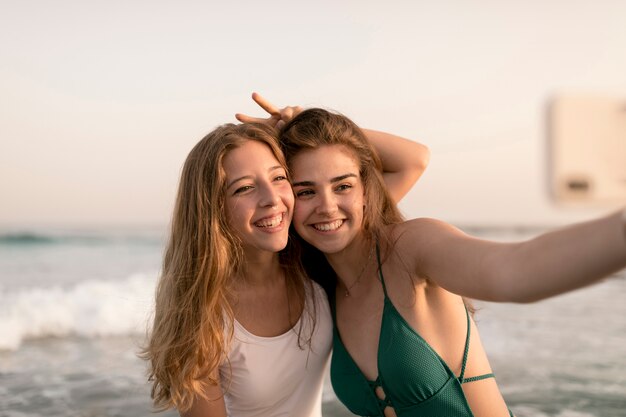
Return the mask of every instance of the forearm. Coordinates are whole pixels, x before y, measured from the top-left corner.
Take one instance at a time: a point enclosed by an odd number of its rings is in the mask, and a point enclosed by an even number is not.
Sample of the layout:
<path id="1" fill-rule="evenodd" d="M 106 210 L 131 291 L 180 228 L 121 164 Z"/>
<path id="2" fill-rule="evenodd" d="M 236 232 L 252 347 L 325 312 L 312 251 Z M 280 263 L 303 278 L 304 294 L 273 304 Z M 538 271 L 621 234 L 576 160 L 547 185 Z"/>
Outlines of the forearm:
<path id="1" fill-rule="evenodd" d="M 362 129 L 366 136 L 377 152 L 381 160 L 383 167 L 383 176 L 388 190 L 395 201 L 399 201 L 411 188 L 424 172 L 428 164 L 430 155 L 429 149 L 425 145 L 398 136 L 383 132 L 367 129 Z"/>
<path id="2" fill-rule="evenodd" d="M 623 210 L 621 211 L 602 218 L 582 223 L 542 235 L 530 241 L 511 246 L 507 254 L 499 259 L 500 269 L 507 278 L 503 284 L 502 292 L 506 294 L 507 301 L 522 302 L 532 302 L 591 284 L 626 267 L 626 227 Z"/>

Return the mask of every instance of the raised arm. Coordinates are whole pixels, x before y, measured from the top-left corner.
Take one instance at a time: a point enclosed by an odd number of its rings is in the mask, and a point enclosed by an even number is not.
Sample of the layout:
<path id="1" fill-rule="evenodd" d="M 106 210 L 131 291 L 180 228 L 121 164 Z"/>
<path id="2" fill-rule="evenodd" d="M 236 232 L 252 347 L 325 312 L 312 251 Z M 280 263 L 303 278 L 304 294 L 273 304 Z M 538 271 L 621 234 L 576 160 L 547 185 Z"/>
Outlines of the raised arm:
<path id="1" fill-rule="evenodd" d="M 383 177 L 387 188 L 393 200 L 397 202 L 403 198 L 422 175 L 428 165 L 430 154 L 429 150 L 425 145 L 387 133 L 366 129 L 362 129 L 366 136 L 377 152 L 381 160 L 383 167 Z"/>
<path id="2" fill-rule="evenodd" d="M 626 227 L 625 210 L 604 217 L 543 234 L 533 239 L 518 243 L 497 243 L 474 238 L 445 223 L 428 219 L 419 219 L 406 223 L 404 232 L 397 244 L 401 255 L 413 260 L 415 271 L 423 277 L 452 292 L 468 297 L 490 301 L 531 302 L 573 290 L 593 283 L 626 267 Z M 413 248 L 408 247 L 411 241 Z"/>

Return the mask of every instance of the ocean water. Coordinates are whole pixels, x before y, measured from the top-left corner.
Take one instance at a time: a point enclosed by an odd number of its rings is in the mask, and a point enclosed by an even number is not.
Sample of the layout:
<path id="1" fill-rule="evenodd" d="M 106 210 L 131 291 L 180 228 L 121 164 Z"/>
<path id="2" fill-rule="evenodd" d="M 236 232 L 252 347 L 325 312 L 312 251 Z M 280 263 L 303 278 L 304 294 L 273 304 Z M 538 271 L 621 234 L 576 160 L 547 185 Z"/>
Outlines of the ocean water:
<path id="1" fill-rule="evenodd" d="M 147 416 L 153 414 L 145 374 L 145 365 L 136 355 L 151 315 L 154 291 L 163 249 L 164 230 L 81 230 L 0 231 L 0 417 L 73 416 Z M 588 288 L 530 305 L 478 303 L 477 323 L 500 387 L 510 407 L 518 417 L 609 417 L 626 416 L 626 302 L 626 271 Z M 512 229 L 473 229 L 473 234 L 498 240 L 523 239 L 537 232 Z M 351 415 L 336 399 L 328 383 L 324 392 L 324 415 L 334 417 Z M 177 416 L 170 411 L 158 415 Z"/>

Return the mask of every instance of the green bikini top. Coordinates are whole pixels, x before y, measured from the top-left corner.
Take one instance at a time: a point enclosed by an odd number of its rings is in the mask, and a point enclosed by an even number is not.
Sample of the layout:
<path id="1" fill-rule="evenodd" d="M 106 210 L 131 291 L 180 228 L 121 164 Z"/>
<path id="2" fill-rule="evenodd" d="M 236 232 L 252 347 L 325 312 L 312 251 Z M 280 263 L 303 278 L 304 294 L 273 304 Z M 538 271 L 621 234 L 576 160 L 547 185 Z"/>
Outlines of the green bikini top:
<path id="1" fill-rule="evenodd" d="M 376 249 L 379 275 L 384 293 L 384 305 L 380 333 L 377 362 L 379 375 L 375 381 L 367 380 L 343 345 L 336 324 L 335 306 L 333 301 L 334 337 L 330 374 L 333 388 L 340 401 L 353 413 L 362 416 L 384 416 L 384 409 L 388 406 L 393 407 L 398 417 L 420 416 L 418 417 L 441 416 L 469 417 L 473 415 L 460 384 L 493 377 L 492 373 L 468 378 L 464 376 L 468 354 L 470 337 L 470 319 L 466 308 L 467 324 L 467 333 L 460 375 L 456 376 L 444 361 L 418 333 L 409 325 L 395 308 L 387 294 L 381 265 L 378 245 Z M 387 396 L 381 400 L 374 392 L 379 385 Z"/>

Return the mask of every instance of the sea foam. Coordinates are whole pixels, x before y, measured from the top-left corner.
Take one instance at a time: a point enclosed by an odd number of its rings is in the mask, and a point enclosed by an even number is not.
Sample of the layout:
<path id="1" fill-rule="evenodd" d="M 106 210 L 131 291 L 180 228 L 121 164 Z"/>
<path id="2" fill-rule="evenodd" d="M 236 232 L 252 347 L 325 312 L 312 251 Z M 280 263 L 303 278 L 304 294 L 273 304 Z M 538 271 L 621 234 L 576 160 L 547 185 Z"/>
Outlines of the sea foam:
<path id="1" fill-rule="evenodd" d="M 80 336 L 88 338 L 121 335 L 140 334 L 145 332 L 152 314 L 154 303 L 154 291 L 157 273 L 152 274 L 134 274 L 124 280 L 110 281 L 93 280 L 81 282 L 70 288 L 53 287 L 49 288 L 32 288 L 11 292 L 0 292 L 0 350 L 17 350 L 24 340 L 48 337 Z"/>

